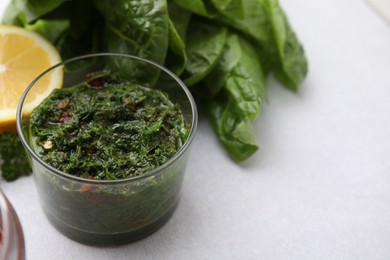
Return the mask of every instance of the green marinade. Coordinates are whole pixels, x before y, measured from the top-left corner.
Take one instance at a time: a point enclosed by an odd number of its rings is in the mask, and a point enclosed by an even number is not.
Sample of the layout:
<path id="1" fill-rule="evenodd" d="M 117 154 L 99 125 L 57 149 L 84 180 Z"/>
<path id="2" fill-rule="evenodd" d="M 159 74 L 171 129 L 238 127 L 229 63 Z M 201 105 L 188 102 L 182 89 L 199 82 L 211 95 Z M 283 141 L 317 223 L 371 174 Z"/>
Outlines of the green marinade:
<path id="1" fill-rule="evenodd" d="M 188 130 L 185 126 L 183 116 L 178 105 L 170 101 L 167 94 L 159 90 L 143 87 L 133 83 L 120 81 L 110 76 L 104 76 L 87 80 L 83 83 L 69 88 L 55 89 L 32 113 L 30 123 L 30 130 L 33 137 L 33 145 L 39 156 L 51 166 L 69 174 L 85 178 L 100 180 L 115 180 L 140 175 L 162 165 L 175 155 L 188 136 Z"/>

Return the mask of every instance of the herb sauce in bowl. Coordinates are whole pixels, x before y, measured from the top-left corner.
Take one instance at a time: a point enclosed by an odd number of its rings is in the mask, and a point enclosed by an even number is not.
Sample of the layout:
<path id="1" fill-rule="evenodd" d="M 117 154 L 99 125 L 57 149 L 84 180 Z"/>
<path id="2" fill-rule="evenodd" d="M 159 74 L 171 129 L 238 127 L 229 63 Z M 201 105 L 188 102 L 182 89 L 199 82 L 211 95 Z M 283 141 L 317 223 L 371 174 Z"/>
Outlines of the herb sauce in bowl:
<path id="1" fill-rule="evenodd" d="M 128 243 L 146 237 L 159 229 L 172 215 L 179 201 L 183 179 L 189 156 L 190 146 L 194 137 L 197 123 L 197 112 L 195 103 L 189 90 L 172 72 L 157 64 L 142 58 L 124 54 L 103 53 L 77 57 L 63 62 L 49 69 L 32 82 L 20 100 L 17 113 L 17 129 L 30 161 L 35 183 L 43 210 L 50 221 L 61 233 L 78 242 L 93 245 L 115 245 Z M 54 90 L 51 94 L 43 99 L 42 103 L 29 114 L 24 102 L 36 97 L 36 93 L 45 78 L 58 70 L 64 71 L 64 79 L 62 88 Z"/>

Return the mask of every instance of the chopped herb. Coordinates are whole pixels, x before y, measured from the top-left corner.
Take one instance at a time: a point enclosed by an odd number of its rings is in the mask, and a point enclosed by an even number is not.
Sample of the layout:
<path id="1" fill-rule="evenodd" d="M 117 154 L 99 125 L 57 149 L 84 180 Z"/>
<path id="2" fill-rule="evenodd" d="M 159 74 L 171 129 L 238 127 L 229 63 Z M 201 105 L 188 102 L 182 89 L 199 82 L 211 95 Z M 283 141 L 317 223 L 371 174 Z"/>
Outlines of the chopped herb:
<path id="1" fill-rule="evenodd" d="M 163 164 L 176 154 L 186 139 L 188 130 L 185 128 L 183 116 L 178 105 L 171 102 L 166 94 L 158 90 L 147 88 L 128 82 L 118 81 L 108 76 L 89 79 L 83 83 L 70 88 L 56 89 L 31 114 L 30 128 L 33 138 L 33 146 L 43 160 L 55 168 L 75 176 L 99 180 L 108 180 L 121 179 L 139 175 L 149 171 Z"/>
<path id="2" fill-rule="evenodd" d="M 12 132 L 5 132 L 0 134 L 0 151 L 1 167 L 2 177 L 7 181 L 13 181 L 21 176 L 25 176 L 31 173 L 30 165 L 29 167 L 27 156 L 17 134 Z"/>

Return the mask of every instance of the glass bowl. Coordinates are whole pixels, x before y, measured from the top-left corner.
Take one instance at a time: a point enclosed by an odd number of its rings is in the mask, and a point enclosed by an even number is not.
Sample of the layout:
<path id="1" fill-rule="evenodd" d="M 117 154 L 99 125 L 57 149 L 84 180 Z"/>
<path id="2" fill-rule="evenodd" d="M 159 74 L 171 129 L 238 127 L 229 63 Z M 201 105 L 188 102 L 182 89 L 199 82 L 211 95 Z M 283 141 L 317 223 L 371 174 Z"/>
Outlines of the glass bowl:
<path id="1" fill-rule="evenodd" d="M 17 109 L 17 128 L 19 136 L 26 149 L 34 177 L 34 182 L 38 192 L 43 210 L 51 223 L 61 232 L 72 239 L 82 243 L 93 245 L 117 245 L 127 243 L 144 238 L 159 229 L 170 217 L 174 211 L 178 202 L 183 179 L 191 145 L 196 130 L 198 114 L 194 100 L 190 92 L 180 79 L 167 69 L 151 61 L 130 55 L 109 53 L 101 53 L 77 57 L 63 62 L 50 68 L 35 79 L 28 87 L 22 96 Z M 141 175 L 117 180 L 94 180 L 74 176 L 61 171 L 46 163 L 36 152 L 31 143 L 32 136 L 29 130 L 29 112 L 31 108 L 25 106 L 26 101 L 35 98 L 36 90 L 47 81 L 47 77 L 54 75 L 59 71 L 63 71 L 63 87 L 66 88 L 85 81 L 86 76 L 96 72 L 107 69 L 121 79 L 147 87 L 160 89 L 169 95 L 170 100 L 179 105 L 183 114 L 185 123 L 190 131 L 186 140 L 176 154 L 165 163 L 158 167 Z"/>
<path id="2" fill-rule="evenodd" d="M 15 260 L 21 260 L 25 259 L 25 255 L 24 238 L 21 225 L 14 209 L 0 188 L 0 259 Z"/>

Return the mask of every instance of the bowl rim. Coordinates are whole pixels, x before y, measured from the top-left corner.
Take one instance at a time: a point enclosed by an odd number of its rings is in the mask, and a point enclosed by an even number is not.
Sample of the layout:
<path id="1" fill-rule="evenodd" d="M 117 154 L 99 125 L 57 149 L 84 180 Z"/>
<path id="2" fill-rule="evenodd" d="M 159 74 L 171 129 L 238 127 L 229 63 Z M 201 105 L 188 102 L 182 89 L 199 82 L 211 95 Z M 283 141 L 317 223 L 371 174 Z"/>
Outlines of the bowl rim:
<path id="1" fill-rule="evenodd" d="M 83 55 L 71 58 L 58 63 L 47 69 L 35 78 L 28 86 L 22 95 L 18 103 L 16 115 L 16 125 L 18 136 L 26 150 L 33 158 L 49 171 L 67 179 L 68 179 L 84 183 L 97 184 L 117 184 L 136 181 L 158 174 L 171 165 L 183 155 L 193 141 L 197 127 L 198 121 L 198 113 L 195 101 L 190 91 L 183 81 L 171 71 L 165 67 L 155 62 L 148 59 L 129 54 L 104 52 L 102 53 L 98 53 Z M 158 68 L 166 73 L 176 81 L 185 93 L 190 104 L 192 115 L 191 127 L 190 132 L 184 144 L 180 147 L 179 151 L 166 162 L 150 171 L 140 175 L 116 180 L 100 180 L 88 179 L 71 175 L 59 170 L 48 164 L 33 150 L 27 141 L 23 133 L 22 124 L 22 110 L 23 104 L 29 92 L 36 83 L 49 72 L 57 68 L 76 61 L 89 58 L 101 57 L 104 56 L 110 56 L 123 57 L 147 63 Z"/>

